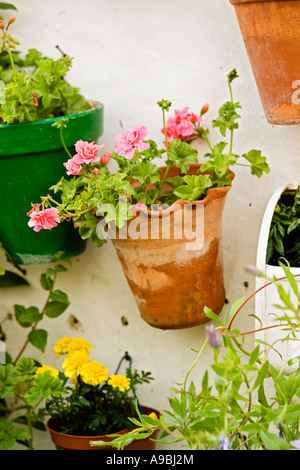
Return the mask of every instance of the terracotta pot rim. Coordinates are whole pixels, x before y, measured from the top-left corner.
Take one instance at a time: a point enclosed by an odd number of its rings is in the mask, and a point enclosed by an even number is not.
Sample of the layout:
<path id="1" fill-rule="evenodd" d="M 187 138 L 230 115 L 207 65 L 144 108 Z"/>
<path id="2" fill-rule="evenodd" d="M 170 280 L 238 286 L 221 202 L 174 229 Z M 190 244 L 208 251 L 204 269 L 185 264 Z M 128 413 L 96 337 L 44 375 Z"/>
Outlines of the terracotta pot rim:
<path id="1" fill-rule="evenodd" d="M 57 431 L 50 426 L 56 421 L 52 418 L 51 418 L 47 421 L 46 426 L 47 428 L 50 433 L 58 436 L 62 436 L 62 435 L 67 437 L 79 439 L 89 439 L 91 440 L 105 437 L 107 435 L 95 435 L 89 436 L 83 435 L 85 436 L 63 433 Z M 128 431 L 125 429 L 123 430 L 117 432 L 119 433 Z"/>
<path id="2" fill-rule="evenodd" d="M 262 3 L 276 3 L 286 1 L 288 0 L 229 0 L 231 4 L 235 5 L 244 4 Z M 297 2 L 300 0 L 289 0 L 292 1 Z"/>
<path id="3" fill-rule="evenodd" d="M 49 432 L 54 435 L 59 436 L 65 436 L 68 438 L 74 438 L 78 439 L 87 440 L 87 439 L 92 440 L 104 438 L 111 434 L 124 434 L 130 431 L 126 428 L 119 431 L 101 435 L 98 435 L 86 436 L 63 433 L 57 431 L 50 426 L 55 422 L 55 418 L 51 418 L 46 422 L 46 426 Z M 158 415 L 161 414 L 157 410 L 151 407 L 145 406 L 142 405 L 141 407 L 143 411 L 147 411 L 154 412 Z"/>
<path id="4" fill-rule="evenodd" d="M 181 209 L 185 205 L 193 205 L 195 206 L 200 205 L 204 205 L 208 203 L 217 197 L 221 197 L 225 196 L 227 192 L 231 189 L 232 185 L 228 185 L 223 187 L 218 187 L 208 188 L 205 198 L 201 200 L 191 201 L 181 199 L 176 201 L 169 207 L 161 211 L 147 210 L 139 207 L 140 215 L 155 217 L 163 217 L 167 216 L 171 213 Z M 199 168 L 203 165 L 200 163 L 189 163 L 190 168 Z M 231 181 L 233 181 L 235 174 L 232 170 L 228 170 L 230 174 Z M 163 166 L 158 168 L 161 170 L 165 170 L 168 166 Z"/>

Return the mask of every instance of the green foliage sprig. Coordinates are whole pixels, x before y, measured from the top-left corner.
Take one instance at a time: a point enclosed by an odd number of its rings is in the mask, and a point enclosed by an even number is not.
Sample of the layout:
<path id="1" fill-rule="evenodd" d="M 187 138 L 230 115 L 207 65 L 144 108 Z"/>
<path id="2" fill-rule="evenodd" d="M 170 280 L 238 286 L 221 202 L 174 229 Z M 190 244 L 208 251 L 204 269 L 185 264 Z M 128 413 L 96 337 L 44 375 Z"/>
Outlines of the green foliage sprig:
<path id="1" fill-rule="evenodd" d="M 12 15 L 6 24 L 2 19 L 0 23 L 0 32 L 2 31 L 0 38 L 0 124 L 7 123 L 7 124 L 27 122 L 68 115 L 89 109 L 92 107 L 79 92 L 79 88 L 75 88 L 68 83 L 65 78 L 72 65 L 72 58 L 66 55 L 56 60 L 45 56 L 36 49 L 32 48 L 27 53 L 23 59 L 20 52 L 15 50 L 19 42 L 9 34 L 10 25 L 15 21 L 15 15 Z"/>
<path id="2" fill-rule="evenodd" d="M 122 449 L 136 439 L 147 438 L 155 431 L 161 430 L 160 438 L 156 441 L 167 445 L 179 443 L 192 449 L 203 450 L 288 450 L 299 447 L 300 427 L 300 356 L 289 359 L 288 365 L 297 364 L 297 369 L 287 377 L 282 370 L 277 370 L 271 364 L 259 344 L 255 345 L 249 352 L 246 347 L 247 341 L 262 342 L 266 349 L 276 349 L 276 344 L 270 345 L 257 339 L 248 339 L 255 331 L 243 332 L 233 327 L 234 321 L 246 303 L 253 298 L 253 294 L 247 298 L 237 299 L 223 320 L 207 308 L 205 313 L 217 326 L 210 325 L 207 329 L 207 338 L 180 388 L 173 389 L 173 395 L 169 400 L 169 409 L 162 410 L 160 417 L 155 418 L 139 415 L 139 419 L 130 420 L 137 426 L 133 430 L 116 438 L 109 444 L 118 449 Z M 296 279 L 285 265 L 281 264 L 290 285 L 287 290 L 275 279 L 267 283 L 264 288 L 275 282 L 282 302 L 282 315 L 275 320 L 273 325 L 266 328 L 280 328 L 282 332 L 280 342 L 295 341 L 300 332 L 300 318 L 299 314 L 300 294 Z M 215 348 L 214 359 L 209 370 L 205 370 L 199 390 L 193 381 L 188 384 L 189 376 L 200 360 L 204 349 L 209 344 Z M 107 446 L 106 442 L 90 442 L 95 446 Z M 290 289 L 295 295 L 296 300 L 292 302 L 290 296 Z M 270 398 L 267 392 L 271 383 L 273 390 Z"/>
<path id="3" fill-rule="evenodd" d="M 47 371 L 43 374 L 36 374 L 40 365 L 35 360 L 22 356 L 16 364 L 9 363 L 5 365 L 0 365 L 0 394 L 1 404 L 6 402 L 3 400 L 13 396 L 12 404 L 6 410 L 1 407 L 0 422 L 0 450 L 9 450 L 13 448 L 16 442 L 25 445 L 29 450 L 33 450 L 33 429 L 45 430 L 44 420 L 46 415 L 45 407 L 41 406 L 42 402 L 52 396 L 58 397 L 64 394 L 66 390 L 61 382 L 58 378 L 52 376 L 50 371 Z M 17 401 L 22 404 L 16 405 Z"/>
<path id="4" fill-rule="evenodd" d="M 46 430 L 44 423 L 46 409 L 40 406 L 42 400 L 47 399 L 51 396 L 57 396 L 61 392 L 66 390 L 61 387 L 61 382 L 55 381 L 53 377 L 47 375 L 35 377 L 35 372 L 41 365 L 37 360 L 24 357 L 24 353 L 29 345 L 33 346 L 42 352 L 46 349 L 48 334 L 46 329 L 40 327 L 42 320 L 46 317 L 55 319 L 60 316 L 69 306 L 69 300 L 67 294 L 56 288 L 57 274 L 67 271 L 66 265 L 71 263 L 69 259 L 64 257 L 63 252 L 58 252 L 54 257 L 52 266 L 47 268 L 40 276 L 40 285 L 47 293 L 46 299 L 42 309 L 35 306 L 14 305 L 14 317 L 19 326 L 27 331 L 25 340 L 14 360 L 7 350 L 4 364 L 0 364 L 0 449 L 11 449 L 17 441 L 29 449 L 33 449 L 33 429 Z M 0 325 L 1 338 L 6 340 L 6 336 Z"/>

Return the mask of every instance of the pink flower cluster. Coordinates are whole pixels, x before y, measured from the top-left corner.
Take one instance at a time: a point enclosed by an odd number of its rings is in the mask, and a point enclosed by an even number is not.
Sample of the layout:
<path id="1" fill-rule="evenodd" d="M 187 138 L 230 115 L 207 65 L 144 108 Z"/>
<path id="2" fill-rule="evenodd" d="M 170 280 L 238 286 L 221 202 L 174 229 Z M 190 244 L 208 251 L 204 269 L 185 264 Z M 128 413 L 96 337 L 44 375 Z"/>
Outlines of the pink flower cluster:
<path id="1" fill-rule="evenodd" d="M 100 162 L 100 156 L 95 155 L 104 147 L 104 144 L 100 145 L 97 145 L 92 142 L 91 143 L 84 141 L 80 140 L 75 143 L 75 149 L 77 153 L 70 159 L 66 162 L 64 164 L 67 170 L 67 175 L 78 175 L 82 169 L 82 164 L 88 164 L 98 162 Z"/>
<path id="2" fill-rule="evenodd" d="M 54 207 L 49 208 L 40 210 L 39 208 L 39 204 L 35 204 L 32 208 L 27 214 L 30 218 L 30 221 L 28 222 L 28 226 L 33 228 L 35 232 L 39 232 L 42 229 L 46 229 L 50 230 L 55 227 L 60 223 L 58 210 Z"/>
<path id="3" fill-rule="evenodd" d="M 187 139 L 193 135 L 194 129 L 194 124 L 202 121 L 201 118 L 197 116 L 193 113 L 188 112 L 189 107 L 185 107 L 182 111 L 175 110 L 175 116 L 169 118 L 166 125 L 166 129 L 168 140 L 183 139 Z M 165 129 L 162 129 L 163 134 Z"/>
<path id="4" fill-rule="evenodd" d="M 187 107 L 180 111 L 175 109 L 175 116 L 168 119 L 166 126 L 166 130 L 168 141 L 175 140 L 175 139 L 188 140 L 193 136 L 195 129 L 195 124 L 202 122 L 201 116 L 208 111 L 210 105 L 205 104 L 202 108 L 200 116 L 189 112 L 189 108 Z M 164 134 L 164 128 L 160 131 Z"/>
<path id="5" fill-rule="evenodd" d="M 114 147 L 116 153 L 119 155 L 124 154 L 125 159 L 132 159 L 136 149 L 142 150 L 146 150 L 150 147 L 149 143 L 143 142 L 147 134 L 147 128 L 140 125 L 135 125 L 131 130 L 127 130 L 125 134 L 119 134 L 115 137 L 116 143 Z"/>

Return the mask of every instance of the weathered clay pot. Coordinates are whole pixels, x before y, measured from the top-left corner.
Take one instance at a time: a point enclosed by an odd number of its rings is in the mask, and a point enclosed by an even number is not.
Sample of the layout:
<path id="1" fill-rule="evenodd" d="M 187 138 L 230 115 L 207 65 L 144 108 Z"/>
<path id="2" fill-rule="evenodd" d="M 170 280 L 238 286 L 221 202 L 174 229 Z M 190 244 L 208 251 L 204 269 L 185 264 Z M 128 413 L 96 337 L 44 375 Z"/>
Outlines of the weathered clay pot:
<path id="1" fill-rule="evenodd" d="M 47 428 L 50 434 L 52 440 L 56 447 L 56 450 L 110 450 L 115 449 L 111 446 L 103 447 L 91 446 L 89 441 L 103 441 L 108 442 L 113 439 L 105 435 L 99 436 L 83 436 L 71 435 L 60 433 L 55 424 L 55 421 L 51 418 L 47 423 Z M 154 442 L 148 438 L 134 441 L 123 449 L 125 450 L 155 450 L 155 442 Z M 159 417 L 159 413 L 157 410 L 147 407 L 142 406 L 142 410 L 144 414 L 149 414 L 153 412 Z M 158 431 L 152 434 L 151 439 L 156 439 Z M 119 432 L 121 434 L 125 434 L 129 430 L 125 429 Z"/>
<path id="2" fill-rule="evenodd" d="M 129 221 L 125 236 L 112 240 L 131 290 L 134 295 L 142 317 L 151 326 L 163 329 L 176 329 L 192 327 L 208 321 L 204 311 L 205 306 L 211 308 L 218 315 L 224 304 L 225 297 L 221 240 L 221 220 L 226 195 L 231 186 L 220 188 L 210 188 L 203 200 L 193 202 L 179 201 L 161 212 L 141 210 L 139 216 Z M 196 174 L 201 164 L 190 164 L 189 174 Z M 173 177 L 180 174 L 180 169 L 173 167 L 167 177 Z M 135 232 L 132 227 L 140 224 L 140 238 L 134 239 Z M 231 172 L 232 180 L 235 175 Z"/>
<path id="3" fill-rule="evenodd" d="M 234 7 L 256 81 L 267 120 L 272 124 L 300 124 L 300 9 L 300 0 L 230 0 Z"/>

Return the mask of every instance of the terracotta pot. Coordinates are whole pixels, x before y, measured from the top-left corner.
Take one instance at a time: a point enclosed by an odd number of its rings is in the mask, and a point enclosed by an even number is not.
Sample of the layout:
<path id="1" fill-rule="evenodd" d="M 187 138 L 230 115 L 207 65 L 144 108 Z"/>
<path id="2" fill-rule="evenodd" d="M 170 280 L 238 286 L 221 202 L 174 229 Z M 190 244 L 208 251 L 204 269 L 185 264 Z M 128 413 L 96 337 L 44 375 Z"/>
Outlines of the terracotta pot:
<path id="1" fill-rule="evenodd" d="M 55 424 L 55 421 L 51 418 L 47 423 L 47 428 L 50 433 L 51 438 L 56 447 L 56 450 L 115 450 L 111 445 L 103 448 L 101 447 L 90 446 L 90 441 L 103 441 L 108 442 L 113 439 L 106 436 L 107 435 L 97 436 L 81 436 L 64 434 L 59 432 L 58 428 Z M 155 443 L 148 438 L 146 439 L 133 441 L 130 445 L 126 446 L 124 450 L 155 450 Z M 148 414 L 155 412 L 158 417 L 159 413 L 157 410 L 147 407 L 142 406 L 143 413 Z M 157 435 L 158 431 L 153 434 L 151 438 L 155 439 Z M 125 429 L 119 432 L 122 434 L 127 432 L 129 430 Z"/>
<path id="2" fill-rule="evenodd" d="M 208 189 L 205 199 L 193 202 L 179 201 L 163 211 L 141 211 L 139 216 L 129 221 L 125 236 L 120 232 L 120 237 L 112 241 L 143 319 L 152 326 L 162 329 L 175 329 L 192 327 L 208 321 L 204 311 L 205 305 L 219 315 L 224 303 L 225 297 L 221 240 L 221 219 L 226 195 L 231 186 Z M 132 238 L 132 225 L 136 225 L 140 222 L 140 238 L 136 239 Z M 196 174 L 202 164 L 190 164 L 189 174 Z M 180 169 L 173 167 L 167 177 L 173 177 L 180 174 Z M 186 216 L 189 222 L 182 225 Z M 232 180 L 235 175 L 231 172 Z"/>
<path id="3" fill-rule="evenodd" d="M 234 7 L 256 81 L 267 120 L 272 124 L 300 124 L 300 91 L 300 65 L 300 0 L 230 0 Z"/>

